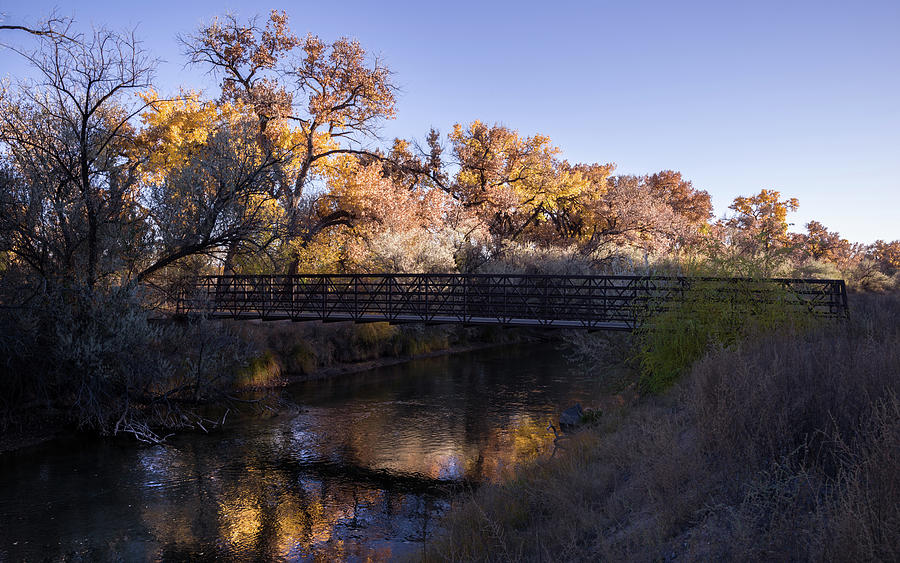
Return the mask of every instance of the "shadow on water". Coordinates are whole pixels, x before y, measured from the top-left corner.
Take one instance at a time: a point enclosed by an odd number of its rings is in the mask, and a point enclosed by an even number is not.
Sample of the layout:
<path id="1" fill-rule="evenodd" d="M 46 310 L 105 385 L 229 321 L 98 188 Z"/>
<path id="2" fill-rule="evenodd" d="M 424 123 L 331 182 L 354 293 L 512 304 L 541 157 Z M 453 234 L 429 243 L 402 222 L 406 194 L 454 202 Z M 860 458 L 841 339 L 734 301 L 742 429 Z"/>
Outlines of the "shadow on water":
<path id="1" fill-rule="evenodd" d="M 550 345 L 489 350 L 417 361 L 332 380 L 299 384 L 287 390 L 287 398 L 299 404 L 299 414 L 235 421 L 220 434 L 177 436 L 169 446 L 147 448 L 80 438 L 61 440 L 0 457 L 0 561 L 56 559 L 92 560 L 116 557 L 126 560 L 253 558 L 292 560 L 319 559 L 382 559 L 417 550 L 434 532 L 436 522 L 459 492 L 507 476 L 515 465 L 549 451 L 553 436 L 546 431 L 547 423 L 565 406 L 577 401 L 588 404 L 602 392 L 601 382 L 567 363 Z"/>

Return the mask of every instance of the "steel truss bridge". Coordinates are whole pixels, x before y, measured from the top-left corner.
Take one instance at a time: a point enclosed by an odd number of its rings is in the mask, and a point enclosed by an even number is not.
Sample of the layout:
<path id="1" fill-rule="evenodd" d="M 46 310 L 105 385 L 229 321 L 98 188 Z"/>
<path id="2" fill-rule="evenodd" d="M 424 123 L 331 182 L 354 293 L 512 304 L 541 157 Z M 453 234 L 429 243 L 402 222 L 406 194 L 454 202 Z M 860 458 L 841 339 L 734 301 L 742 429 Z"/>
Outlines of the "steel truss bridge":
<path id="1" fill-rule="evenodd" d="M 847 314 L 847 292 L 843 280 L 715 278 L 568 275 L 421 274 L 301 274 L 297 275 L 229 275 L 201 277 L 190 287 L 181 291 L 175 305 L 176 315 L 202 314 L 213 318 L 303 321 L 307 320 L 336 321 L 485 325 L 620 330 L 634 330 L 651 312 L 663 309 L 680 299 L 698 298 L 736 304 L 771 303 L 825 317 L 839 317 Z"/>

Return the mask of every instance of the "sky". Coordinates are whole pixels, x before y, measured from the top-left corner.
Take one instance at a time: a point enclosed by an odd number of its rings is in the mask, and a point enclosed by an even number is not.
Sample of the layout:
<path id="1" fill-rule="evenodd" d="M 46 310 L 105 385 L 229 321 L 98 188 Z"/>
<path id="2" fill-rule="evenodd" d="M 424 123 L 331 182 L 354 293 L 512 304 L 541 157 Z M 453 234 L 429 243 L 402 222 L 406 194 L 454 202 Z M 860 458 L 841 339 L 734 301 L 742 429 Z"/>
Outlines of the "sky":
<path id="1" fill-rule="evenodd" d="M 391 68 L 399 88 L 396 118 L 383 126 L 381 137 L 423 138 L 431 126 L 447 134 L 454 124 L 479 120 L 507 125 L 526 135 L 547 134 L 570 162 L 614 162 L 618 174 L 645 174 L 672 168 L 711 194 L 717 217 L 726 213 L 734 197 L 773 188 L 800 201 L 799 211 L 788 217 L 797 233 L 812 218 L 858 243 L 900 238 L 900 1 L 804 2 L 781 1 L 649 2 L 639 1 L 549 2 L 430 1 L 406 2 L 261 2 L 228 0 L 171 2 L 0 0 L 0 10 L 5 24 L 33 24 L 56 7 L 58 14 L 74 16 L 80 25 L 135 30 L 150 53 L 162 60 L 157 71 L 156 88 L 166 94 L 182 86 L 216 93 L 216 82 L 197 68 L 187 67 L 176 38 L 227 10 L 244 17 L 285 9 L 298 36 L 310 32 L 328 40 L 352 36 Z M 21 76 L 28 72 L 16 54 L 0 47 L 0 76 Z M 28 44 L 24 33 L 15 43 Z"/>

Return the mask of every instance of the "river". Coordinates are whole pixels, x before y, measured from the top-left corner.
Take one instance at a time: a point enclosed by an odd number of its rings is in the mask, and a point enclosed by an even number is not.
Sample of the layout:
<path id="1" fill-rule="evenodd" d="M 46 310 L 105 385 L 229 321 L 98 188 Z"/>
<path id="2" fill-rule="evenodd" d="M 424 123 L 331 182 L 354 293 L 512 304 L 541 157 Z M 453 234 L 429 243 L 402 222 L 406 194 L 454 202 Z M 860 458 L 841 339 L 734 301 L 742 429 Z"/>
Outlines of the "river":
<path id="1" fill-rule="evenodd" d="M 219 433 L 177 435 L 168 445 L 149 447 L 118 441 L 73 436 L 0 456 L 0 561 L 39 560 L 143 560 L 264 559 L 277 560 L 386 559 L 415 553 L 436 531 L 440 515 L 478 484 L 503 479 L 519 463 L 552 452 L 552 435 L 545 429 L 561 410 L 576 402 L 591 406 L 603 390 L 601 381 L 565 359 L 564 354 L 548 344 L 491 349 L 420 360 L 336 378 L 293 385 L 284 391 L 288 408 L 276 416 L 235 418 Z"/>

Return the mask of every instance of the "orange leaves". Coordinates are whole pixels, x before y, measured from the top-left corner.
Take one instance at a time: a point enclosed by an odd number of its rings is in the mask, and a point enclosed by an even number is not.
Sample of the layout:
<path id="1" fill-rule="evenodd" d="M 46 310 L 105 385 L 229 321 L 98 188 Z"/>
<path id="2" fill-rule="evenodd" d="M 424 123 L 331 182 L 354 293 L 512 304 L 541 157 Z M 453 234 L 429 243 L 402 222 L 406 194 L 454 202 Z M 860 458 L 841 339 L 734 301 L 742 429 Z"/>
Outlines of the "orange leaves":
<path id="1" fill-rule="evenodd" d="M 365 51 L 356 40 L 342 38 L 327 46 L 318 36 L 309 34 L 303 44 L 304 56 L 300 65 L 292 70 L 291 75 L 296 79 L 298 87 L 308 98 L 307 110 L 313 121 L 342 129 L 357 130 L 368 130 L 373 119 L 390 118 L 394 115 L 394 88 L 390 81 L 390 71 L 376 59 L 370 67 Z"/>
<path id="2" fill-rule="evenodd" d="M 254 19 L 242 24 L 232 13 L 216 19 L 210 24 L 200 29 L 197 34 L 182 40 L 188 47 L 192 62 L 206 64 L 223 73 L 222 91 L 225 99 L 240 100 L 253 106 L 258 113 L 269 118 L 288 115 L 292 101 L 291 97 L 277 81 L 263 73 L 268 70 L 273 70 L 281 59 L 301 42 L 289 31 L 287 14 L 273 10 L 264 28 L 260 27 Z"/>
<path id="3" fill-rule="evenodd" d="M 712 206 L 710 196 L 706 191 L 694 189 L 690 181 L 683 179 L 680 172 L 666 170 L 652 175 L 647 178 L 648 185 L 653 192 L 664 199 L 673 209 L 679 215 L 685 218 L 692 223 L 705 225 L 712 216 Z"/>
<path id="4" fill-rule="evenodd" d="M 796 211 L 799 205 L 798 200 L 794 198 L 781 200 L 781 195 L 779 191 L 762 189 L 759 194 L 749 197 L 737 197 L 729 208 L 738 213 L 726 223 L 730 226 L 738 228 L 743 236 L 745 244 L 749 247 L 760 247 L 764 252 L 776 247 L 783 246 L 789 242 L 787 216 L 788 211 Z"/>
<path id="5" fill-rule="evenodd" d="M 375 163 L 367 166 L 356 168 L 344 183 L 334 186 L 330 195 L 340 201 L 340 206 L 352 214 L 361 229 L 381 229 L 395 231 L 404 231 L 416 228 L 432 228 L 441 224 L 448 204 L 445 194 L 436 190 L 424 191 L 407 189 L 394 183 L 382 175 L 381 167 Z"/>
<path id="6" fill-rule="evenodd" d="M 814 260 L 823 260 L 835 263 L 846 261 L 851 253 L 851 244 L 836 232 L 828 231 L 824 225 L 817 221 L 810 221 L 806 226 L 808 235 L 798 235 L 799 241 L 802 245 L 803 250 Z"/>
<path id="7" fill-rule="evenodd" d="M 883 271 L 890 273 L 900 270 L 900 240 L 896 240 L 891 242 L 886 242 L 883 240 L 877 240 L 870 247 L 869 253 Z"/>
<path id="8" fill-rule="evenodd" d="M 453 207 L 449 196 L 441 190 L 413 188 L 394 182 L 385 172 L 381 164 L 376 162 L 363 165 L 354 159 L 346 156 L 335 160 L 329 168 L 329 190 L 318 199 L 318 214 L 324 217 L 338 209 L 351 215 L 350 224 L 341 229 L 322 232 L 303 247 L 296 248 L 301 263 L 319 270 L 334 270 L 340 267 L 352 270 L 394 269 L 416 271 L 416 267 L 445 270 L 452 269 L 453 257 L 445 242 L 447 238 L 447 222 Z M 322 256 L 312 256 L 313 251 Z"/>

